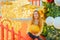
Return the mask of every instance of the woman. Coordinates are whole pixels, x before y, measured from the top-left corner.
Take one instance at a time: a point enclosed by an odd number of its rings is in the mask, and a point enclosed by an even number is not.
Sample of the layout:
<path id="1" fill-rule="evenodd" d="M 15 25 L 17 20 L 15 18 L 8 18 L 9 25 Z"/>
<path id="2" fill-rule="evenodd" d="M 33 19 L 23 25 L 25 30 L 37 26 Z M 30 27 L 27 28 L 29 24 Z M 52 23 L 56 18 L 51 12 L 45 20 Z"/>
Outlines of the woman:
<path id="1" fill-rule="evenodd" d="M 32 19 L 31 25 L 28 29 L 28 35 L 34 40 L 35 40 L 36 37 L 38 40 L 41 40 L 40 37 L 39 37 L 42 32 L 43 26 L 42 25 L 43 23 L 40 15 L 38 11 L 36 9 L 33 14 Z M 33 25 L 33 26 L 32 27 L 32 25 Z M 34 30 L 34 28 L 35 28 L 35 29 Z"/>

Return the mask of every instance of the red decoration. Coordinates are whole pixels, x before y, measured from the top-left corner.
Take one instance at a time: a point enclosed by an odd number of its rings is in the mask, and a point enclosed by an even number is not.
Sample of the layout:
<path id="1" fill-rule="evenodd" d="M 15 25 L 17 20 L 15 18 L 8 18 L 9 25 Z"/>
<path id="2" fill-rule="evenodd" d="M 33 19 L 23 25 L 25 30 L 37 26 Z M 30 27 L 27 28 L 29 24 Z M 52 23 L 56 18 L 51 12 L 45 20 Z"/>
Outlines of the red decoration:
<path id="1" fill-rule="evenodd" d="M 46 38 L 42 35 L 40 35 L 40 37 L 42 40 L 46 40 Z"/>
<path id="2" fill-rule="evenodd" d="M 47 0 L 48 3 L 50 3 L 54 2 L 54 0 Z"/>

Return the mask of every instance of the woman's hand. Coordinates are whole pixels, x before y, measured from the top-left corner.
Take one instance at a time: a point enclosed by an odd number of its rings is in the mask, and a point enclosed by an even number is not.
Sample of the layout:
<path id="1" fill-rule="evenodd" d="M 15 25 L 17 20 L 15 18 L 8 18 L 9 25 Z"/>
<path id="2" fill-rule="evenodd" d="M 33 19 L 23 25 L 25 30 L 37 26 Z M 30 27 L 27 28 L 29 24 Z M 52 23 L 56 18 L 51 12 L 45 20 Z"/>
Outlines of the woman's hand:
<path id="1" fill-rule="evenodd" d="M 40 33 L 39 33 L 37 34 L 36 35 L 36 36 L 40 36 Z"/>
<path id="2" fill-rule="evenodd" d="M 35 35 L 38 36 L 40 36 L 40 34 Z"/>
<path id="3" fill-rule="evenodd" d="M 34 40 L 38 40 L 36 37 Z"/>

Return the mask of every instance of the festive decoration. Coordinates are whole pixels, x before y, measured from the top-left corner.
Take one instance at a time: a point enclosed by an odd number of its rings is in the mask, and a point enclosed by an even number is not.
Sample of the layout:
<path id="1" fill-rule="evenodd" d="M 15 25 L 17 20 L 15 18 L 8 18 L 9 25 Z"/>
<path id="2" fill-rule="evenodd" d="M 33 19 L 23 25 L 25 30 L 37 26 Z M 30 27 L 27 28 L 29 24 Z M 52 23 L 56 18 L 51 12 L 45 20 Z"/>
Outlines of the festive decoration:
<path id="1" fill-rule="evenodd" d="M 43 0 L 40 0 L 40 6 L 43 6 L 42 1 Z"/>
<path id="2" fill-rule="evenodd" d="M 42 34 L 43 35 L 46 37 L 46 40 L 60 40 L 60 28 L 58 31 L 59 25 L 58 27 L 54 26 L 54 22 L 58 25 L 57 22 L 54 21 L 53 24 L 52 26 L 47 26 L 45 23 Z M 50 16 L 54 18 L 57 17 L 59 17 L 60 15 L 60 6 L 56 6 L 55 2 L 54 4 L 55 1 L 51 3 L 46 2 L 48 3 L 44 2 L 43 1 L 43 5 L 46 7 L 45 16 L 48 17 Z M 58 0 L 56 0 L 56 1 L 57 1 Z M 59 24 L 59 21 L 58 22 Z"/>
<path id="3" fill-rule="evenodd" d="M 2 6 L 1 10 L 2 14 L 3 17 L 12 18 L 28 18 L 32 16 L 32 12 L 38 7 L 36 6 L 32 6 L 34 5 L 27 4 L 21 7 L 22 6 L 18 6 L 18 4 L 13 4 L 11 5 L 6 5 Z M 16 15 L 16 13 L 17 13 L 17 14 Z M 9 15 L 8 16 L 8 14 L 9 14 Z"/>
<path id="4" fill-rule="evenodd" d="M 36 25 L 31 25 L 30 29 L 30 33 L 31 32 L 35 34 L 39 32 L 40 30 L 40 28 Z"/>
<path id="5" fill-rule="evenodd" d="M 54 0 L 55 4 L 59 6 L 60 6 L 60 0 Z"/>
<path id="6" fill-rule="evenodd" d="M 52 26 L 54 21 L 54 18 L 49 16 L 48 18 L 47 16 L 46 23 L 48 26 Z"/>
<path id="7" fill-rule="evenodd" d="M 47 0 L 48 3 L 50 3 L 54 2 L 54 0 Z"/>
<path id="8" fill-rule="evenodd" d="M 55 1 L 53 0 L 43 0 L 41 1 L 51 3 Z"/>
<path id="9" fill-rule="evenodd" d="M 60 17 L 56 17 L 54 21 L 54 26 L 56 29 L 60 29 L 60 23 L 59 19 L 60 21 Z"/>
<path id="10" fill-rule="evenodd" d="M 27 0 L 14 0 L 16 1 L 11 1 L 14 5 L 19 6 L 23 6 L 27 4 L 29 4 L 31 3 Z"/>

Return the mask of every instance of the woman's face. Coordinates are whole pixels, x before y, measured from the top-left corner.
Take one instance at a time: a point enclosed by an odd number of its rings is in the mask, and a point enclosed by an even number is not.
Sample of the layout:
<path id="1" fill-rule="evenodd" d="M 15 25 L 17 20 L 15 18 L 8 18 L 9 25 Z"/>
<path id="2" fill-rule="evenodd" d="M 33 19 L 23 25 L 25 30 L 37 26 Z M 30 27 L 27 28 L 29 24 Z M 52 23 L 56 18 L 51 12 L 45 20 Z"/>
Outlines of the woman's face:
<path id="1" fill-rule="evenodd" d="M 34 18 L 37 19 L 38 17 L 38 12 L 34 12 Z"/>

